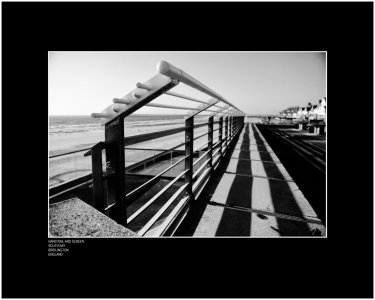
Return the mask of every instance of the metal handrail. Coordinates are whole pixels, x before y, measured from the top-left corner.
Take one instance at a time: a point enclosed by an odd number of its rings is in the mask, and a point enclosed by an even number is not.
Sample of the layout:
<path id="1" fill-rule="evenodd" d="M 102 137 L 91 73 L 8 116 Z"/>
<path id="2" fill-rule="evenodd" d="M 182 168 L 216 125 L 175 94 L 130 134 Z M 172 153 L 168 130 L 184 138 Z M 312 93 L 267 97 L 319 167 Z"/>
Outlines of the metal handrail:
<path id="1" fill-rule="evenodd" d="M 168 209 L 181 193 L 189 185 L 186 183 L 177 190 L 171 197 L 159 210 L 142 228 L 138 233 L 138 234 L 142 236 L 146 234 L 148 230 L 152 227 L 162 214 Z M 145 204 L 137 211 L 130 217 L 128 219 L 129 224 L 133 220 L 150 205 L 155 201 L 171 187 L 173 183 L 174 183 L 185 174 L 189 170 L 186 170 L 181 173 L 171 182 L 165 187 L 156 195 Z M 195 180 L 197 176 L 201 173 L 208 163 L 212 158 L 205 161 L 198 169 L 197 171 L 193 173 L 192 179 Z M 193 167 L 208 154 L 210 150 L 203 153 L 201 157 L 193 163 Z M 208 171 L 198 177 L 197 182 L 201 183 L 203 177 L 207 177 Z M 220 149 L 216 149 L 218 150 L 213 153 L 212 157 L 218 153 Z M 215 147 L 221 143 L 219 141 L 215 146 Z M 196 186 L 194 192 L 198 187 Z M 186 160 L 186 157 L 182 158 Z M 182 161 L 181 159 L 178 163 Z M 215 164 L 217 160 L 216 158 Z M 163 227 L 167 225 L 165 224 Z M 169 217 L 172 218 L 173 216 Z"/>
<path id="2" fill-rule="evenodd" d="M 209 162 L 209 161 L 213 159 L 211 158 L 208 159 L 200 166 L 196 172 L 195 171 L 193 175 L 193 179 L 194 181 L 197 176 Z"/>
<path id="3" fill-rule="evenodd" d="M 168 91 L 168 92 L 165 93 L 165 94 L 176 97 L 188 100 L 195 102 L 201 103 L 204 104 L 209 104 L 206 102 L 201 100 L 188 96 L 173 92 Z M 217 105 L 213 105 L 220 108 L 222 107 L 218 105 Z"/>
<path id="4" fill-rule="evenodd" d="M 92 148 L 84 148 L 82 149 L 69 152 L 66 152 L 59 154 L 49 156 L 49 159 L 62 156 L 67 155 L 68 155 L 84 151 L 90 150 Z"/>
<path id="5" fill-rule="evenodd" d="M 211 150 L 208 150 L 204 152 L 201 156 L 201 157 L 198 158 L 193 164 L 194 167 L 198 162 L 202 160 L 202 158 L 206 156 L 209 152 Z"/>
<path id="6" fill-rule="evenodd" d="M 186 205 L 188 203 L 189 197 L 190 196 L 187 196 L 180 200 L 178 204 L 176 205 L 172 211 L 165 219 L 161 225 L 156 228 L 153 232 L 153 236 L 160 236 L 164 234 L 165 233 L 176 218 L 177 216 Z"/>
<path id="7" fill-rule="evenodd" d="M 170 77 L 171 79 L 175 79 L 186 84 L 187 85 L 198 90 L 215 98 L 239 110 L 238 108 L 223 97 L 203 84 L 193 77 L 180 69 L 165 61 L 160 61 L 157 66 L 157 69 L 160 74 Z"/>
<path id="8" fill-rule="evenodd" d="M 215 104 L 219 102 L 219 100 L 215 100 L 217 101 L 213 101 L 213 102 L 202 107 L 199 106 L 198 108 L 201 108 L 197 111 L 193 112 L 189 112 L 188 115 L 190 117 L 192 117 L 199 114 L 204 111 L 208 111 L 207 108 L 208 108 L 215 105 Z M 210 109 L 209 111 L 211 111 Z M 216 112 L 215 110 L 214 112 Z"/>
<path id="9" fill-rule="evenodd" d="M 149 185 L 150 184 L 160 178 L 161 176 L 181 162 L 187 158 L 185 157 L 183 157 L 175 163 L 170 166 L 152 178 L 140 186 L 133 190 L 127 194 L 126 193 L 126 197 L 130 197 L 135 193 L 141 189 L 145 186 Z"/>
<path id="10" fill-rule="evenodd" d="M 209 134 L 207 133 L 205 133 L 199 136 L 194 138 L 193 140 L 196 140 L 203 137 L 204 136 Z"/>
<path id="11" fill-rule="evenodd" d="M 174 179 L 169 183 L 160 191 L 153 197 L 148 201 L 139 209 L 134 213 L 127 219 L 128 223 L 129 223 L 133 220 L 150 205 L 155 201 L 167 190 L 179 179 L 189 170 L 186 170 L 181 173 Z"/>
<path id="12" fill-rule="evenodd" d="M 213 171 L 234 139 L 243 124 L 244 113 L 229 101 L 187 73 L 167 62 L 161 61 L 157 66 L 158 74 L 146 82 L 136 84 L 136 89 L 121 98 L 114 98 L 112 104 L 99 114 L 92 114 L 92 116 L 101 118 L 102 125 L 106 125 L 106 139 L 117 142 L 112 147 L 122 146 L 115 152 L 112 148 L 109 153 L 115 161 L 124 163 L 125 155 L 123 151 L 126 146 L 185 131 L 185 142 L 156 155 L 159 156 L 180 147 L 185 147 L 185 156 L 174 163 L 149 180 L 125 195 L 123 187 L 118 185 L 118 191 L 115 187 L 116 182 L 123 182 L 125 176 L 121 168 L 116 170 L 115 176 L 118 176 L 119 180 L 110 182 L 115 201 L 119 201 L 119 206 L 113 206 L 116 211 L 121 211 L 125 207 L 126 214 L 126 200 L 135 195 L 157 180 L 164 174 L 185 160 L 185 170 L 178 175 L 129 217 L 124 221 L 120 219 L 120 224 L 127 224 L 131 222 L 148 207 L 159 198 L 184 175 L 185 184 L 177 190 L 161 208 L 143 227 L 138 233 L 143 236 L 148 231 L 184 190 L 188 196 L 184 198 L 193 201 L 207 183 Z M 122 140 L 121 143 L 117 143 L 118 139 L 123 133 L 122 123 L 124 118 L 144 106 L 159 107 L 163 108 L 188 110 L 185 120 L 185 126 L 162 131 L 152 134 L 146 134 L 131 137 L 126 141 Z M 204 101 L 191 97 L 169 91 L 181 82 L 214 98 Z M 151 103 L 154 99 L 163 94 L 168 95 L 200 103 L 198 107 Z M 207 126 L 209 131 L 194 138 L 194 128 Z M 169 228 L 171 222 L 175 222 L 173 216 L 167 218 L 168 222 L 163 222 L 162 230 L 158 228 L 157 232 L 163 232 Z M 194 141 L 208 135 L 208 141 L 194 150 Z M 209 122 L 205 123 L 194 124 L 194 118 L 202 115 L 209 118 Z M 186 207 L 185 200 L 177 205 L 178 209 L 173 209 L 173 213 L 179 213 L 181 209 Z M 194 162 L 194 154 L 207 146 L 203 154 Z M 196 172 L 192 169 L 203 161 Z M 213 129 L 213 124 L 219 124 L 219 128 Z M 223 115 L 228 116 L 224 122 Z M 218 131 L 216 138 L 213 134 Z M 218 121 L 213 120 L 220 116 Z M 112 159 L 107 156 L 107 160 Z"/>
<path id="13" fill-rule="evenodd" d="M 184 190 L 185 190 L 188 184 L 185 184 L 179 188 L 164 205 L 160 209 L 142 228 L 138 233 L 139 235 L 143 236 L 151 227 L 158 219 L 170 206 L 177 198 L 182 192 Z"/>

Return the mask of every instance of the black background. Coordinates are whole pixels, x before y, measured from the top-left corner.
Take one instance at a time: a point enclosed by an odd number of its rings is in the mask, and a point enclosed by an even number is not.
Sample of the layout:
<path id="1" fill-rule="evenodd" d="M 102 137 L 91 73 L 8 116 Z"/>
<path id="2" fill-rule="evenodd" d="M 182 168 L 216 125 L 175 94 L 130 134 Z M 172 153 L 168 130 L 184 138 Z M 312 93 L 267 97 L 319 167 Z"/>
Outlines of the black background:
<path id="1" fill-rule="evenodd" d="M 319 2 L 287 3 L 71 3 L 6 3 L 2 2 L 2 190 L 2 297 L 215 297 L 268 297 L 373 297 L 373 189 L 373 3 L 323 3 Z M 328 199 L 327 238 L 319 239 L 294 238 L 262 239 L 217 238 L 213 239 L 85 239 L 85 245 L 71 246 L 69 254 L 62 257 L 48 257 L 48 142 L 48 51 L 54 50 L 111 50 L 124 51 L 128 50 L 261 51 L 327 51 L 328 61 L 329 135 L 328 142 Z"/>

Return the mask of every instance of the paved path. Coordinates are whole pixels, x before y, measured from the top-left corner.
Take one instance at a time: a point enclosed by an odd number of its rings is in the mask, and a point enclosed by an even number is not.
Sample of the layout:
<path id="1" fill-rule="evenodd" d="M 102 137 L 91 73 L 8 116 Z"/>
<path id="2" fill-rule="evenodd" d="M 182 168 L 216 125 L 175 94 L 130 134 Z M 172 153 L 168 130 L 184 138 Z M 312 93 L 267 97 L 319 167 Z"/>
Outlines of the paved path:
<path id="1" fill-rule="evenodd" d="M 233 152 L 228 166 L 203 213 L 194 233 L 195 237 L 232 236 L 310 236 L 315 235 L 326 236 L 325 228 L 315 212 L 280 161 L 254 124 L 246 123 Z"/>

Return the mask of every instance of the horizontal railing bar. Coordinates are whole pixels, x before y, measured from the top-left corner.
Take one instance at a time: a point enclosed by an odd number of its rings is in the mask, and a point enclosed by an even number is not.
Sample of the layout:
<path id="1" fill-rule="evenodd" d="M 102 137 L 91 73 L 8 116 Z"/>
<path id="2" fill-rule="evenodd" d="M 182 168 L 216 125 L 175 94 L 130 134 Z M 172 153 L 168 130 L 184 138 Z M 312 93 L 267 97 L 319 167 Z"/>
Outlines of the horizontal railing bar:
<path id="1" fill-rule="evenodd" d="M 182 207 L 186 204 L 188 199 L 189 199 L 189 196 L 186 197 L 180 200 L 180 202 L 179 202 L 168 216 L 158 228 L 154 231 L 152 236 L 159 236 L 163 235 L 165 231 L 169 228 L 170 225 L 175 219 L 180 212 Z"/>
<path id="2" fill-rule="evenodd" d="M 193 153 L 195 153 L 199 151 L 199 150 L 203 148 L 209 144 L 209 142 L 206 143 L 201 145 L 200 147 L 193 151 Z M 218 142 L 214 144 L 212 148 L 213 149 L 215 149 L 219 144 L 219 142 Z"/>
<path id="3" fill-rule="evenodd" d="M 197 182 L 200 183 L 196 186 L 195 186 L 193 194 L 194 194 L 195 199 L 197 199 L 199 197 L 203 190 L 206 185 L 211 177 L 211 173 L 212 167 L 210 167 L 208 172 L 205 171 L 202 175 L 202 179 L 199 178 Z"/>
<path id="4" fill-rule="evenodd" d="M 212 158 L 211 158 L 207 160 L 198 168 L 198 169 L 193 175 L 193 180 L 197 177 L 198 173 L 199 175 L 200 173 L 207 164 Z"/>
<path id="5" fill-rule="evenodd" d="M 207 132 L 203 134 L 194 138 L 193 140 L 196 140 L 206 135 L 208 135 L 208 132 Z"/>
<path id="6" fill-rule="evenodd" d="M 171 149 L 167 149 L 151 148 L 147 148 L 131 147 L 126 147 L 123 149 L 128 150 L 135 150 L 150 151 L 167 151 Z"/>
<path id="7" fill-rule="evenodd" d="M 213 161 L 213 168 L 216 168 L 217 164 L 219 163 L 220 157 L 221 156 L 216 156 L 216 157 Z"/>
<path id="8" fill-rule="evenodd" d="M 208 114 L 206 115 L 197 115 L 195 116 L 196 118 L 201 117 L 211 117 L 218 118 L 220 117 L 214 114 Z M 214 121 L 217 122 L 219 121 Z M 229 117 L 229 114 L 228 115 Z"/>
<path id="9" fill-rule="evenodd" d="M 216 114 L 210 115 L 214 117 L 218 115 L 223 113 L 224 111 L 229 109 L 231 106 L 229 105 L 223 107 L 221 107 L 223 108 L 215 113 Z"/>
<path id="10" fill-rule="evenodd" d="M 111 208 L 117 204 L 115 203 L 113 203 L 109 205 L 104 209 L 106 211 L 110 209 Z"/>
<path id="11" fill-rule="evenodd" d="M 91 150 L 91 148 L 85 148 L 83 149 L 77 150 L 63 153 L 49 156 L 49 158 L 53 158 L 66 155 L 72 154 L 84 151 Z"/>
<path id="12" fill-rule="evenodd" d="M 175 92 L 167 91 L 169 92 L 165 92 L 165 94 L 176 97 L 192 101 L 204 104 L 207 104 L 207 102 L 200 100 L 189 96 L 183 95 Z"/>
<path id="13" fill-rule="evenodd" d="M 127 137 L 124 138 L 125 144 L 125 146 L 131 145 L 154 139 L 165 136 L 170 135 L 181 132 L 185 130 L 185 127 L 178 127 L 180 128 L 171 129 L 155 132 L 144 134 Z M 76 153 L 91 150 L 91 146 L 90 148 L 85 148 L 69 152 L 67 152 L 50 156 L 49 157 L 49 158 L 53 158 L 57 157 Z M 199 123 L 193 126 L 196 128 L 202 127 L 209 124 L 208 122 L 206 123 Z M 215 124 L 219 123 L 219 121 L 214 121 L 213 124 Z M 133 141 L 137 139 L 138 137 L 140 141 Z M 159 133 L 164 135 L 158 136 Z M 157 151 L 161 151 L 162 150 L 158 150 L 154 149 Z M 216 128 L 214 131 L 217 130 Z"/>
<path id="14" fill-rule="evenodd" d="M 125 172 L 125 175 L 135 177 L 145 178 L 149 178 L 149 179 L 153 178 L 153 175 L 143 174 L 137 173 Z M 160 177 L 160 179 L 164 179 L 171 180 L 175 178 L 176 177 L 168 175 L 164 175 Z"/>
<path id="15" fill-rule="evenodd" d="M 202 154 L 201 157 L 198 158 L 193 164 L 194 167 L 201 159 L 202 161 L 202 158 L 208 154 L 210 150 L 208 150 Z"/>
<path id="16" fill-rule="evenodd" d="M 53 199 L 55 198 L 62 195 L 63 194 L 74 190 L 89 184 L 93 182 L 92 181 L 91 179 L 90 182 L 84 182 L 75 186 L 68 188 L 67 189 L 55 194 L 55 195 L 50 196 L 49 200 L 49 204 L 53 204 L 55 200 Z"/>
<path id="17" fill-rule="evenodd" d="M 92 180 L 92 173 L 85 175 L 62 182 L 49 187 L 49 194 L 50 196 L 54 196 L 55 194 L 65 190 L 67 188 L 73 187 L 76 185 L 87 182 L 91 180 Z"/>
<path id="18" fill-rule="evenodd" d="M 201 145 L 200 147 L 193 151 L 193 153 L 195 153 L 201 149 L 208 145 L 209 142 L 206 143 Z"/>
<path id="19" fill-rule="evenodd" d="M 150 184 L 155 181 L 159 178 L 165 173 L 174 167 L 182 161 L 186 159 L 185 155 L 184 157 L 179 160 L 175 163 L 170 166 L 161 172 L 159 173 L 151 179 L 146 182 L 132 191 L 127 194 L 126 193 L 126 197 L 130 197 L 135 193 L 141 189 L 145 186 Z"/>
<path id="20" fill-rule="evenodd" d="M 214 153 L 213 151 L 212 157 L 213 157 L 218 153 L 220 149 L 217 149 Z"/>
<path id="21" fill-rule="evenodd" d="M 226 115 L 224 114 L 231 115 L 232 115 L 237 112 L 238 112 L 240 111 L 232 107 L 227 107 L 218 114 L 216 115 L 222 115 L 220 114 Z M 227 110 L 227 112 L 225 113 L 223 112 L 225 111 Z"/>
<path id="22" fill-rule="evenodd" d="M 220 144 L 220 143 L 218 140 L 217 142 L 213 144 L 212 149 L 213 150 L 217 148 Z"/>
<path id="23" fill-rule="evenodd" d="M 138 162 L 136 162 L 132 165 L 127 166 L 125 169 L 126 170 L 131 170 L 140 166 L 144 164 L 159 158 L 170 153 L 173 153 L 173 151 L 185 145 L 185 142 L 183 142 L 163 152 L 157 154 L 151 157 L 150 157 Z M 179 151 L 185 151 L 183 150 L 176 150 Z"/>
<path id="24" fill-rule="evenodd" d="M 212 148 L 213 149 L 214 149 L 220 145 L 220 141 L 219 141 L 215 142 L 215 143 Z M 214 140 L 218 138 L 217 136 L 216 138 L 212 139 Z"/>
<path id="25" fill-rule="evenodd" d="M 181 132 L 185 130 L 185 127 L 178 127 L 180 128 L 171 129 L 155 132 L 127 137 L 124 138 L 125 144 L 125 146 L 131 145 L 142 142 L 158 138 L 158 137 L 154 137 L 160 133 L 167 133 L 164 135 L 159 137 L 161 137 Z M 91 147 L 87 148 L 85 148 L 77 150 L 49 156 L 49 158 L 53 158 L 66 155 L 77 153 L 79 152 L 91 150 Z M 194 128 L 204 127 L 202 126 L 208 125 L 207 121 L 206 123 L 199 123 L 194 125 Z M 139 137 L 141 141 L 137 142 L 132 141 L 134 140 Z M 219 123 L 219 121 L 214 121 L 216 122 L 212 122 L 215 124 Z M 152 135 L 155 134 L 155 136 Z"/>
<path id="26" fill-rule="evenodd" d="M 131 216 L 127 219 L 128 224 L 129 223 L 133 220 L 150 205 L 155 201 L 167 190 L 180 178 L 189 170 L 186 170 L 184 171 L 168 184 L 160 191 L 153 197 L 147 202 Z"/>
<path id="27" fill-rule="evenodd" d="M 158 219 L 168 208 L 176 199 L 188 185 L 188 183 L 186 183 L 177 190 L 171 197 L 159 210 L 159 211 L 142 227 L 143 228 L 136 233 L 142 236 L 143 236 Z"/>
<path id="28" fill-rule="evenodd" d="M 203 173 L 193 185 L 193 193 L 195 193 L 197 189 L 198 189 L 200 185 L 208 174 L 211 169 L 212 168 L 207 168 L 209 169 L 206 169 Z"/>
<path id="29" fill-rule="evenodd" d="M 144 106 L 154 107 L 167 108 L 173 109 L 188 110 L 195 110 L 200 111 L 200 109 L 196 108 L 181 106 L 176 106 L 163 104 L 149 103 Z M 211 110 L 207 110 L 207 111 L 214 112 L 216 111 Z"/>
<path id="30" fill-rule="evenodd" d="M 166 94 L 172 96 L 177 97 L 188 100 L 195 102 L 201 103 L 204 104 L 210 104 L 206 102 L 192 97 L 181 94 L 174 92 L 169 91 L 164 94 Z M 214 106 L 222 108 L 220 106 L 216 105 Z"/>
<path id="31" fill-rule="evenodd" d="M 186 116 L 189 118 L 193 117 L 201 113 L 202 112 L 211 111 L 213 110 L 208 110 L 208 108 L 213 106 L 220 101 L 218 100 L 215 101 L 206 105 L 205 107 L 201 108 L 200 109 L 200 110 L 194 113 L 191 113 Z M 216 111 L 212 111 L 215 112 L 216 114 Z"/>
<path id="32" fill-rule="evenodd" d="M 62 195 L 67 192 L 72 191 L 86 185 L 88 185 L 92 183 L 92 175 L 91 173 L 86 175 L 66 181 L 56 185 L 49 187 L 49 203 L 51 204 L 56 202 L 55 198 Z"/>
<path id="33" fill-rule="evenodd" d="M 200 127 L 206 125 L 211 124 L 208 122 L 204 122 L 206 123 L 199 123 L 195 125 L 200 125 Z M 217 124 L 220 122 L 218 121 L 214 121 L 213 124 Z M 197 128 L 195 126 L 194 124 L 194 128 Z"/>
<path id="34" fill-rule="evenodd" d="M 143 134 L 124 138 L 124 142 L 125 146 L 128 146 L 139 143 L 144 142 L 155 139 L 170 135 L 179 133 L 185 131 L 186 127 L 179 127 L 177 128 L 169 129 L 161 131 Z M 194 124 L 194 129 L 202 127 L 208 124 L 206 123 L 199 123 L 195 125 Z"/>

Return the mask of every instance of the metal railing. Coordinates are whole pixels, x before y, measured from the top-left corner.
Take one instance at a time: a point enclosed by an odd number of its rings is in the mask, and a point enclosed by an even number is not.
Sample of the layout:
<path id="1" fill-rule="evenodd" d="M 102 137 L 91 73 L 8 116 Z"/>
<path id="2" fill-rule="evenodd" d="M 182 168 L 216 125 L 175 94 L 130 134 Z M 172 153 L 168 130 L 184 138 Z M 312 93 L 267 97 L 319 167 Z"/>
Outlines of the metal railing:
<path id="1" fill-rule="evenodd" d="M 100 113 L 93 113 L 92 117 L 101 119 L 101 124 L 105 126 L 105 142 L 101 142 L 94 146 L 86 155 L 92 155 L 93 192 L 94 206 L 101 211 L 106 213 L 116 221 L 125 226 L 129 226 L 154 203 L 171 191 L 171 187 L 178 182 L 184 181 L 178 188 L 158 210 L 142 227 L 138 232 L 139 235 L 154 236 L 171 235 L 188 211 L 191 203 L 197 199 L 211 176 L 226 154 L 232 142 L 243 126 L 245 114 L 227 100 L 185 72 L 162 60 L 157 66 L 158 74 L 146 82 L 136 84 L 136 89 L 121 98 L 114 98 L 112 104 Z M 183 154 L 181 158 L 140 185 L 129 192 L 125 192 L 125 152 L 126 146 L 139 143 L 152 138 L 160 138 L 184 131 L 185 141 L 158 154 L 159 157 L 177 149 L 183 147 Z M 123 123 L 125 118 L 144 106 L 159 107 L 171 109 L 188 110 L 185 117 L 185 126 L 161 132 L 156 132 L 124 139 L 124 132 Z M 138 195 L 145 191 L 162 177 L 168 171 L 180 164 L 184 164 L 183 170 L 172 180 L 128 217 L 127 205 Z M 169 91 L 181 82 L 214 98 L 208 101 L 201 100 Z M 150 102 L 163 94 L 199 103 L 198 107 L 193 108 L 179 105 L 156 104 Z M 207 132 L 194 137 L 194 130 L 206 126 Z M 106 170 L 103 174 L 102 163 L 102 150 L 106 153 Z M 207 122 L 195 124 L 195 118 L 204 116 L 209 118 Z M 207 142 L 199 145 L 197 141 L 207 135 Z M 217 124 L 219 128 L 213 128 Z"/>

